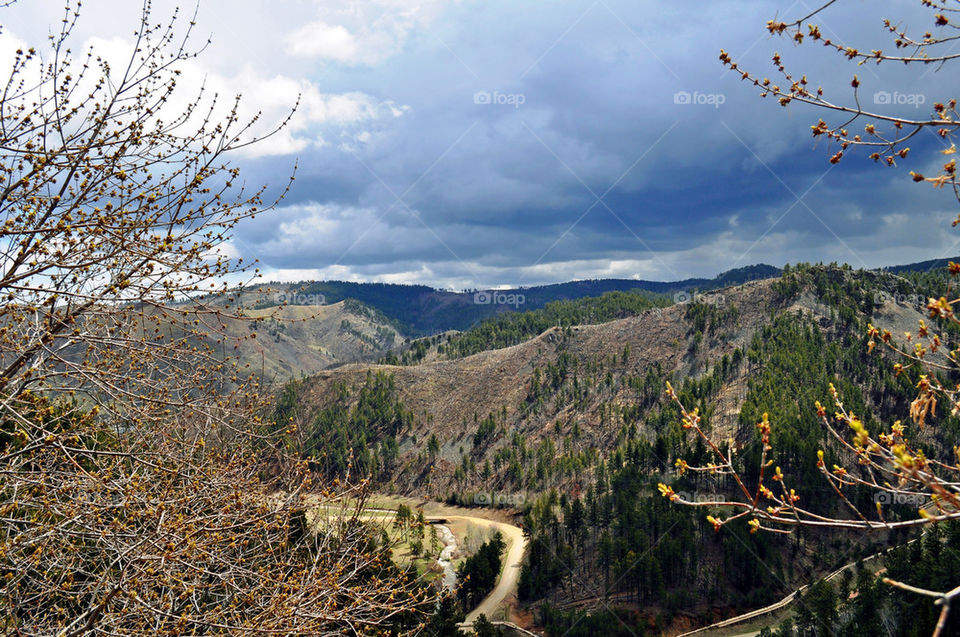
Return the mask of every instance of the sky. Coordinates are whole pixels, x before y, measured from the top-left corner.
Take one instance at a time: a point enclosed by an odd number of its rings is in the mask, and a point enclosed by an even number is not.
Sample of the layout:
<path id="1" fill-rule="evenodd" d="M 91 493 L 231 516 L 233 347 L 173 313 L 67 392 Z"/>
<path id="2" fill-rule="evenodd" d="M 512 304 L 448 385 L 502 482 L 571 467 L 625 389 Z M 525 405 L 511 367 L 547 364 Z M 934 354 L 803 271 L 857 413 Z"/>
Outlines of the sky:
<path id="1" fill-rule="evenodd" d="M 960 255 L 960 231 L 950 229 L 958 204 L 951 194 L 911 182 L 908 171 L 935 172 L 944 143 L 927 132 L 913 142 L 911 155 L 894 168 L 880 167 L 856 151 L 835 166 L 828 161 L 835 150 L 812 138 L 810 128 L 824 113 L 796 103 L 785 109 L 759 95 L 717 60 L 721 48 L 757 76 L 776 78 L 769 58 L 779 51 L 788 69 L 825 88 L 829 98 L 849 103 L 853 73 L 861 80 L 861 97 L 871 109 L 920 117 L 929 115 L 933 103 L 957 97 L 960 79 L 953 68 L 856 65 L 817 45 L 796 45 L 765 30 L 768 19 L 796 20 L 816 8 L 813 1 L 712 0 L 704 3 L 673 3 L 662 0 L 362 0 L 201 0 L 196 18 L 199 46 L 209 34 L 212 43 L 184 68 L 184 99 L 202 82 L 225 95 L 243 94 L 245 114 L 261 111 L 263 124 L 282 121 L 299 96 L 300 104 L 286 129 L 232 157 L 248 183 L 281 188 L 296 164 L 295 186 L 276 209 L 238 226 L 227 252 L 257 261 L 267 280 L 327 279 L 425 284 L 446 289 L 513 287 L 591 278 L 683 279 L 756 263 L 845 262 L 857 267 L 874 267 Z M 826 36 L 861 49 L 895 49 L 881 21 L 887 17 L 920 33 L 933 28 L 932 12 L 909 0 L 841 0 L 815 19 Z M 137 24 L 140 3 L 87 0 L 74 34 L 76 43 L 121 56 Z M 15 43 L 39 44 L 62 17 L 63 0 L 23 0 L 1 11 L 0 57 Z M 152 6 L 156 19 L 171 15 L 177 4 L 164 0 Z M 195 5 L 185 4 L 180 17 L 189 20 Z"/>

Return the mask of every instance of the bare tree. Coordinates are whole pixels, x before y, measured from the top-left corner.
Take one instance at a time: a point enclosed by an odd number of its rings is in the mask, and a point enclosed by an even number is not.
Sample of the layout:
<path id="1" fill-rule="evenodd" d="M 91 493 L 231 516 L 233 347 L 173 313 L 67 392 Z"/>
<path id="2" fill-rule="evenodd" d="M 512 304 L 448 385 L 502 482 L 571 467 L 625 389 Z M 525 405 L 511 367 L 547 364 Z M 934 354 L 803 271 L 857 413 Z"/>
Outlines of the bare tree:
<path id="1" fill-rule="evenodd" d="M 198 54 L 191 47 L 192 21 L 181 30 L 177 18 L 164 25 L 152 24 L 149 1 L 145 6 L 129 60 L 107 60 L 91 50 L 78 60 L 69 51 L 71 31 L 79 15 L 77 6 L 68 5 L 60 34 L 51 36 L 49 50 L 18 50 L 0 101 L 0 129 L 4 147 L 0 160 L 0 209 L 5 223 L 0 230 L 0 389 L 12 400 L 25 389 L 51 387 L 80 392 L 106 409 L 129 419 L 133 410 L 144 418 L 173 406 L 201 409 L 213 389 L 208 382 L 224 377 L 223 360 L 200 348 L 198 337 L 215 332 L 221 308 L 211 309 L 187 301 L 226 285 L 225 276 L 245 271 L 244 263 L 227 259 L 220 249 L 237 223 L 264 211 L 264 187 L 248 193 L 236 168 L 226 162 L 226 154 L 259 140 L 250 134 L 257 118 L 244 122 L 238 118 L 239 96 L 221 109 L 221 95 L 182 95 L 177 87 L 182 65 Z M 175 98 L 184 110 L 172 106 Z"/>
<path id="2" fill-rule="evenodd" d="M 182 66 L 203 50 L 191 48 L 193 21 L 177 17 L 156 25 L 146 1 L 129 60 L 107 60 L 90 51 L 77 59 L 69 48 L 80 5 L 68 2 L 60 29 L 44 47 L 18 50 L 0 99 L 0 559 L 0 625 L 6 634 L 31 635 L 231 633 L 308 634 L 364 634 L 419 626 L 433 608 L 434 592 L 393 565 L 377 531 L 360 517 L 364 493 L 312 483 L 304 465 L 286 456 L 260 417 L 265 396 L 258 384 L 212 346 L 224 321 L 240 316 L 224 294 L 225 278 L 245 271 L 245 264 L 227 258 L 221 249 L 237 223 L 271 208 L 263 187 L 249 192 L 225 155 L 256 141 L 256 119 L 241 121 L 237 97 L 221 108 L 222 98 L 202 90 L 174 108 Z M 220 293 L 214 304 L 204 302 L 210 292 Z"/>

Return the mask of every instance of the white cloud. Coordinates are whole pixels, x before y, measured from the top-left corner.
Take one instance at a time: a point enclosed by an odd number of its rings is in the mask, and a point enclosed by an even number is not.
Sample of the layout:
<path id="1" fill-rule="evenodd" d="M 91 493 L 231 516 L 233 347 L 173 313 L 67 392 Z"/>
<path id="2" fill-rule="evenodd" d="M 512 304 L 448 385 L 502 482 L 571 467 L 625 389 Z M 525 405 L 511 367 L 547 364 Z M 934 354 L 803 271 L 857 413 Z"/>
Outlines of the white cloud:
<path id="1" fill-rule="evenodd" d="M 249 65 L 231 75 L 209 70 L 199 58 L 181 62 L 176 92 L 166 107 L 167 119 L 178 115 L 195 103 L 202 89 L 206 100 L 211 100 L 216 94 L 219 106 L 214 120 L 224 121 L 236 95 L 242 96 L 238 112 L 240 122 L 245 124 L 258 116 L 257 121 L 244 136 L 246 140 L 271 136 L 241 150 L 247 156 L 291 155 L 300 152 L 311 146 L 324 146 L 325 142 L 319 128 L 333 129 L 360 126 L 378 119 L 399 117 L 409 110 L 408 106 L 380 100 L 363 92 L 325 93 L 313 82 L 304 78 L 294 78 L 278 73 L 269 75 Z M 128 59 L 133 46 L 129 41 L 116 37 L 108 39 L 93 37 L 84 43 L 106 59 L 114 61 L 113 68 L 124 68 L 120 63 Z M 299 99 L 299 106 L 284 129 L 274 132 L 277 126 L 287 118 Z M 206 108 L 199 108 L 195 117 L 195 125 L 206 113 Z M 360 137 L 363 131 L 353 134 Z"/>
<path id="2" fill-rule="evenodd" d="M 307 202 L 309 203 L 284 206 L 273 213 L 274 223 L 279 222 L 267 241 L 258 246 L 260 254 L 267 259 L 302 254 L 313 254 L 320 248 L 327 263 L 354 250 L 370 251 L 372 242 L 381 246 L 390 241 L 391 229 L 379 217 L 376 210 L 369 208 Z"/>
<path id="3" fill-rule="evenodd" d="M 25 51 L 29 48 L 25 42 L 18 38 L 16 34 L 0 25 L 0 62 L 0 80 L 4 85 L 8 82 L 12 68 L 11 64 L 16 55 L 16 50 L 21 50 Z"/>
<path id="4" fill-rule="evenodd" d="M 406 43 L 418 29 L 427 28 L 429 24 L 449 2 L 438 0 L 371 0 L 361 3 L 350 0 L 329 0 L 316 6 L 321 18 L 304 24 L 288 35 L 286 49 L 291 55 L 349 65 L 373 65 L 402 51 Z"/>
<path id="5" fill-rule="evenodd" d="M 294 55 L 332 60 L 340 62 L 352 63 L 358 59 L 359 51 L 357 39 L 346 28 L 341 25 L 332 26 L 322 21 L 315 21 L 304 25 L 291 34 L 288 45 L 288 51 Z"/>

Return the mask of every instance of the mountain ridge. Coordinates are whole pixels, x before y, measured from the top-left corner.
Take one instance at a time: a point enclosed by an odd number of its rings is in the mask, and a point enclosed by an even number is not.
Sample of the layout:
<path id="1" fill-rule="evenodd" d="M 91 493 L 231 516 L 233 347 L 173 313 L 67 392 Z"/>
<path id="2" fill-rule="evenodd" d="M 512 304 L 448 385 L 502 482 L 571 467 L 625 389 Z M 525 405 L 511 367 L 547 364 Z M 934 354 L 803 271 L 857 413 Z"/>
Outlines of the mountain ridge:
<path id="1" fill-rule="evenodd" d="M 303 401 L 316 405 L 333 400 L 334 386 L 362 386 L 369 373 L 392 375 L 398 399 L 414 414 L 416 425 L 399 440 L 400 457 L 418 449 L 424 436 L 443 436 L 434 475 L 447 479 L 442 488 L 419 494 L 445 498 L 464 455 L 479 467 L 486 461 L 493 461 L 502 441 L 485 447 L 473 439 L 485 418 L 494 413 L 495 431 L 520 430 L 529 433 L 535 446 L 555 433 L 548 429 L 557 420 L 564 422 L 563 434 L 569 434 L 575 419 L 585 448 L 610 448 L 611 432 L 605 428 L 603 410 L 626 405 L 637 392 L 661 392 L 664 380 L 698 379 L 726 357 L 742 356 L 754 335 L 776 315 L 802 314 L 828 330 L 842 320 L 836 311 L 810 291 L 800 291 L 795 298 L 781 292 L 782 279 L 764 279 L 704 294 L 696 303 L 681 303 L 598 324 L 551 328 L 532 338 L 504 348 L 484 350 L 459 359 L 430 361 L 408 366 L 355 363 L 320 372 L 307 381 Z M 874 299 L 867 299 L 878 321 L 896 328 L 913 329 L 924 314 L 915 307 L 904 305 L 892 297 L 873 306 Z M 733 432 L 737 410 L 735 394 L 746 379 L 734 376 L 720 393 L 717 405 L 720 413 L 732 417 L 718 425 Z M 407 457 L 408 469 L 393 478 L 398 484 L 413 488 L 426 460 L 416 454 Z M 657 382 L 641 391 L 635 387 L 648 369 L 660 367 Z M 839 269 L 832 273 L 841 279 L 849 275 Z M 596 395 L 588 400 L 583 397 L 592 390 Z"/>
<path id="2" fill-rule="evenodd" d="M 779 276 L 781 269 L 764 264 L 758 264 L 726 271 L 713 278 L 690 278 L 677 281 L 649 281 L 638 279 L 585 279 L 537 286 L 502 288 L 456 292 L 419 285 L 333 281 L 303 281 L 295 283 L 265 283 L 257 287 L 281 290 L 306 298 L 322 298 L 328 303 L 351 298 L 375 308 L 391 318 L 412 329 L 408 336 L 419 336 L 451 330 L 465 330 L 481 320 L 503 312 L 539 309 L 549 302 L 599 296 L 605 292 L 641 290 L 658 294 L 702 291 L 748 281 Z M 522 296 L 522 302 L 501 305 L 495 298 L 475 298 L 476 294 L 492 293 L 498 296 Z"/>
<path id="3" fill-rule="evenodd" d="M 426 286 L 371 283 L 305 282 L 240 288 L 225 295 L 204 299 L 211 306 L 226 298 L 238 304 L 246 315 L 258 319 L 253 325 L 267 328 L 268 341 L 251 342 L 240 337 L 255 328 L 233 326 L 228 330 L 237 340 L 240 359 L 252 370 L 261 370 L 266 382 L 282 382 L 289 378 L 360 362 L 402 362 L 406 364 L 465 355 L 486 349 L 515 344 L 539 333 L 547 326 L 596 322 L 633 315 L 644 307 L 696 300 L 697 295 L 754 280 L 767 280 L 782 273 L 781 269 L 762 264 L 727 271 L 711 279 L 688 279 L 672 282 L 654 282 L 626 279 L 598 279 L 496 291 L 502 297 L 524 294 L 523 303 L 516 306 L 475 303 L 472 293 L 445 292 Z M 888 273 L 928 272 L 931 261 L 879 270 Z M 410 326 L 411 316 L 424 313 L 418 324 L 435 332 L 437 336 L 415 339 L 417 328 Z M 506 339 L 495 336 L 505 325 L 515 332 Z M 565 319 L 549 320 L 552 303 Z M 459 332 L 450 325 L 461 326 L 466 332 Z"/>

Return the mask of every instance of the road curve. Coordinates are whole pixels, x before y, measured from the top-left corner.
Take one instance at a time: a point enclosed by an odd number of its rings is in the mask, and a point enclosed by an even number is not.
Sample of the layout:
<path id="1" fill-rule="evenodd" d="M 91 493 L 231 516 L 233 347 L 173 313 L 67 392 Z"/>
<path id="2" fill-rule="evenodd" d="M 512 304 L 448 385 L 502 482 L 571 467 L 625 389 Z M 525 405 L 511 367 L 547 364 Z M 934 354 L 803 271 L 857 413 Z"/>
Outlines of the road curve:
<path id="1" fill-rule="evenodd" d="M 482 614 L 486 615 L 488 619 L 493 619 L 493 614 L 502 604 L 508 595 L 516 591 L 520 573 L 522 560 L 526 549 L 527 540 L 520 528 L 509 524 L 469 517 L 464 518 L 475 524 L 481 524 L 495 528 L 501 532 L 509 545 L 507 553 L 504 557 L 500 576 L 494 589 L 481 602 L 476 608 L 467 615 L 464 623 L 471 625 Z"/>
<path id="2" fill-rule="evenodd" d="M 493 528 L 501 532 L 509 547 L 502 563 L 501 573 L 494 588 L 473 611 L 467 614 L 461 627 L 471 627 L 480 614 L 484 614 L 488 619 L 492 619 L 494 613 L 503 603 L 508 596 L 516 591 L 523 557 L 527 546 L 527 540 L 520 528 L 513 525 L 485 518 L 454 513 L 448 514 L 439 512 L 423 516 L 427 520 L 437 521 L 448 520 L 462 520 L 481 527 Z M 379 508 L 366 508 L 367 512 L 395 513 L 395 510 Z"/>
<path id="3" fill-rule="evenodd" d="M 492 618 L 493 614 L 510 594 L 516 591 L 521 565 L 527 542 L 520 528 L 512 525 L 483 518 L 461 515 L 438 515 L 428 515 L 425 519 L 463 520 L 475 525 L 496 529 L 502 533 L 509 547 L 503 561 L 501 572 L 495 587 L 481 602 L 475 609 L 468 613 L 463 624 L 471 626 L 480 614 L 484 614 L 488 618 Z"/>

